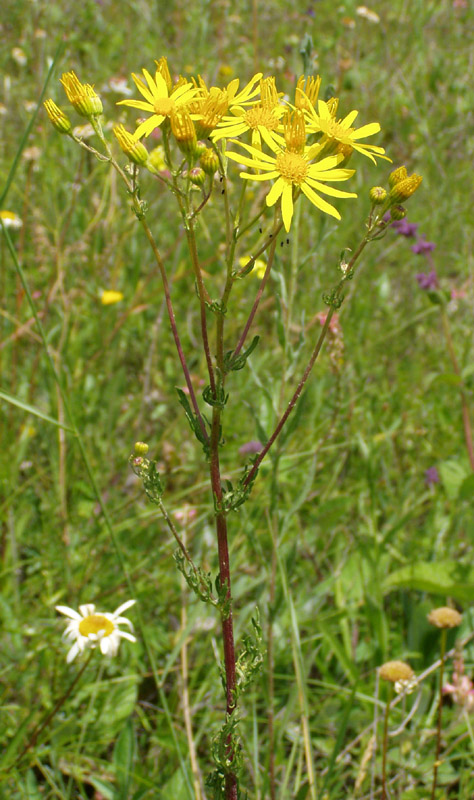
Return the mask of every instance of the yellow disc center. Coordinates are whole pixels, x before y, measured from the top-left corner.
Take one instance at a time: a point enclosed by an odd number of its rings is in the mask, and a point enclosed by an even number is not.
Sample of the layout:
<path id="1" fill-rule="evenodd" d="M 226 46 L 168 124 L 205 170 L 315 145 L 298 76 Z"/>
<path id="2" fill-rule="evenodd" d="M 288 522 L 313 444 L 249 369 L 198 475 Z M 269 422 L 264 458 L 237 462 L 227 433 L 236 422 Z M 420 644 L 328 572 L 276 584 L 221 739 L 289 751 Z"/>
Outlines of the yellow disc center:
<path id="1" fill-rule="evenodd" d="M 270 130 L 277 130 L 279 125 L 279 121 L 270 108 L 256 106 L 245 113 L 244 118 L 250 129 L 257 129 L 260 125 Z"/>
<path id="2" fill-rule="evenodd" d="M 282 152 L 276 158 L 276 168 L 280 173 L 281 177 L 285 180 L 290 183 L 299 185 L 305 181 L 308 171 L 308 163 L 302 155 L 294 152 Z"/>
<path id="3" fill-rule="evenodd" d="M 86 638 L 91 634 L 97 634 L 101 631 L 104 631 L 104 635 L 108 636 L 113 632 L 115 628 L 112 622 L 101 614 L 93 614 L 83 619 L 79 625 L 79 633 Z"/>
<path id="4" fill-rule="evenodd" d="M 154 100 L 154 110 L 157 115 L 165 116 L 165 117 L 169 116 L 174 107 L 174 101 L 167 97 L 163 97 Z"/>

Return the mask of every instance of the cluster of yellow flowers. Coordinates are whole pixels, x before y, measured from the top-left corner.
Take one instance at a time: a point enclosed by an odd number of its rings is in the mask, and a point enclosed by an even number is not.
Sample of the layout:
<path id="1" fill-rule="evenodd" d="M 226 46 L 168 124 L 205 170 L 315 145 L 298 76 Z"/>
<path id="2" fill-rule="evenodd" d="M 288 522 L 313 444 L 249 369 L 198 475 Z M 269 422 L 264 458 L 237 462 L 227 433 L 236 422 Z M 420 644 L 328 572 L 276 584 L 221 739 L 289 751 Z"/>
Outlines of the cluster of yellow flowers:
<path id="1" fill-rule="evenodd" d="M 342 182 L 350 178 L 356 170 L 345 168 L 354 150 L 375 162 L 376 156 L 389 160 L 383 148 L 360 141 L 380 132 L 380 125 L 374 122 L 355 129 L 354 124 L 358 112 L 354 110 L 342 118 L 338 118 L 338 99 L 319 100 L 320 76 L 298 79 L 292 103 L 278 92 L 274 77 L 264 77 L 258 72 L 239 92 L 239 78 L 234 79 L 224 88 L 208 87 L 201 76 L 188 80 L 181 76 L 173 84 L 166 57 L 156 62 L 155 76 L 143 69 L 143 77 L 132 73 L 135 85 L 144 99 L 126 99 L 118 103 L 151 115 L 140 121 L 133 135 L 120 123 L 113 130 L 121 148 L 132 162 L 156 172 L 153 161 L 141 140 L 160 126 L 166 136 L 172 135 L 191 166 L 188 176 L 198 185 L 203 183 L 206 175 L 213 175 L 219 167 L 219 159 L 222 155 L 255 171 L 251 173 L 241 171 L 240 177 L 255 181 L 274 181 L 266 196 L 266 206 L 273 206 L 280 200 L 284 228 L 289 231 L 293 215 L 294 201 L 301 192 L 321 211 L 340 220 L 340 214 L 321 194 L 337 198 L 353 198 L 357 195 L 327 185 L 328 182 Z M 74 72 L 63 74 L 61 81 L 69 100 L 78 113 L 91 119 L 102 113 L 102 103 L 90 84 L 81 84 Z M 59 132 L 70 134 L 71 124 L 64 113 L 51 99 L 44 104 L 52 123 Z M 244 152 L 226 149 L 219 151 L 217 143 L 224 139 L 242 148 Z M 247 133 L 251 143 L 237 140 Z M 202 139 L 210 140 L 210 148 L 203 144 Z"/>

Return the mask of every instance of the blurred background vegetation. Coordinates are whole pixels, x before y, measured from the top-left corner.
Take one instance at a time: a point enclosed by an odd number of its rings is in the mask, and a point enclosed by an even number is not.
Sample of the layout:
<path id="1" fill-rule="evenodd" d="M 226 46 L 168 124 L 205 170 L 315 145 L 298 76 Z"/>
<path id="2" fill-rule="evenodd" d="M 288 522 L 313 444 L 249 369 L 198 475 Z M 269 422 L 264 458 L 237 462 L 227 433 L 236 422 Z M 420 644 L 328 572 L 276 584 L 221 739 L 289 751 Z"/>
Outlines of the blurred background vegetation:
<path id="1" fill-rule="evenodd" d="M 115 105 L 133 85 L 129 76 L 165 54 L 173 74 L 198 75 L 221 86 L 237 75 L 244 85 L 257 70 L 276 76 L 278 89 L 290 94 L 302 70 L 301 43 L 311 36 L 311 72 L 322 76 L 323 96 L 339 95 L 341 117 L 357 107 L 360 125 L 378 119 L 383 129 L 377 138 L 394 162 L 423 175 L 423 186 L 408 204 L 408 218 L 434 247 L 431 264 L 394 230 L 368 248 L 340 313 L 345 358 L 336 375 L 326 351 L 307 386 L 293 428 L 262 470 L 249 502 L 229 520 L 238 640 L 247 629 L 257 604 L 274 663 L 272 688 L 266 659 L 263 672 L 245 699 L 242 725 L 248 798 L 269 798 L 268 707 L 274 705 L 276 796 L 282 800 L 307 797 L 303 717 L 308 721 L 318 781 L 331 799 L 368 795 L 369 777 L 353 793 L 374 712 L 375 668 L 389 658 L 407 658 L 418 673 L 437 658 L 439 640 L 426 621 L 427 610 L 451 597 L 465 613 L 461 636 L 472 631 L 473 549 L 472 479 L 462 427 L 459 385 L 447 352 L 439 310 L 414 276 L 434 268 L 450 299 L 447 310 L 456 354 L 468 396 L 472 398 L 473 290 L 472 227 L 474 138 L 472 96 L 473 15 L 467 0 L 377 2 L 368 8 L 355 2 L 200 2 L 3 0 L 0 15 L 0 174 L 5 182 L 60 42 L 65 44 L 46 93 L 66 108 L 58 77 L 72 68 L 103 97 L 105 122 L 133 123 L 135 114 Z M 221 644 L 218 620 L 183 589 L 165 527 L 126 464 L 135 440 L 145 440 L 165 477 L 167 510 L 186 523 L 187 542 L 196 560 L 215 575 L 217 566 L 206 466 L 176 400 L 175 386 L 183 386 L 164 307 L 160 278 L 123 191 L 112 171 L 54 132 L 41 108 L 1 208 L 19 215 L 24 225 L 11 233 L 59 371 L 125 558 L 162 682 L 158 694 L 142 642 L 124 646 L 111 664 L 91 667 L 36 746 L 1 779 L 5 798 L 194 797 L 182 702 L 188 690 L 195 744 L 203 776 L 210 770 L 209 743 L 224 714 L 218 668 Z M 92 602 L 111 611 L 130 595 L 74 438 L 44 418 L 68 421 L 4 237 L 0 235 L 0 467 L 1 507 L 0 658 L 1 746 L 13 741 L 3 765 L 9 765 L 72 679 L 54 606 Z M 222 461 L 227 475 L 238 475 L 245 461 L 241 446 L 269 435 L 307 360 L 325 307 L 320 296 L 335 283 L 340 251 L 355 246 L 363 233 L 370 185 L 386 185 L 391 166 L 358 158 L 351 187 L 360 197 L 341 206 L 341 224 L 302 205 L 298 240 L 277 251 L 276 270 L 254 330 L 263 337 L 246 370 L 232 374 Z M 172 281 L 173 300 L 196 389 L 202 388 L 206 369 L 199 348 L 199 309 L 177 212 L 151 174 L 143 176 L 142 193 Z M 425 798 L 432 775 L 435 682 L 425 681 L 415 719 L 390 751 L 394 779 L 404 798 Z M 473 797 L 474 742 L 455 704 L 446 715 L 445 743 L 451 749 L 439 772 L 446 797 Z M 222 286 L 218 202 L 208 210 L 200 235 L 208 285 Z M 243 324 L 257 280 L 252 274 L 237 286 L 228 326 L 230 349 Z M 122 292 L 124 301 L 106 307 L 100 300 L 104 288 Z M 339 760 L 332 759 L 361 732 L 361 739 Z M 473 650 L 465 648 L 466 670 L 472 670 Z M 425 470 L 435 467 L 440 481 L 426 479 Z M 126 783 L 121 766 L 128 758 L 132 768 Z M 183 651 L 190 675 L 183 679 Z"/>

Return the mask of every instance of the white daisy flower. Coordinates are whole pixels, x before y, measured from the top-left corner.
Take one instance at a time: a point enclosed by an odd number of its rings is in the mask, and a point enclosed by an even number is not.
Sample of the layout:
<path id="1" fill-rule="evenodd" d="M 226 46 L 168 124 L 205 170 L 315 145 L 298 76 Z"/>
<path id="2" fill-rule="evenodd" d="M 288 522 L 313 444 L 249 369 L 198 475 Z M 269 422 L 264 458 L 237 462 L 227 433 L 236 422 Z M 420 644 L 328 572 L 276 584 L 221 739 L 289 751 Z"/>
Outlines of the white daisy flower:
<path id="1" fill-rule="evenodd" d="M 0 210 L 0 217 L 2 220 L 5 227 L 10 228 L 17 229 L 22 227 L 22 221 L 20 217 L 16 213 L 6 210 Z"/>
<path id="2" fill-rule="evenodd" d="M 121 637 L 135 643 L 136 639 L 130 632 L 120 630 L 119 625 L 123 624 L 128 625 L 133 631 L 133 624 L 126 618 L 119 615 L 134 604 L 137 600 L 129 600 L 118 607 L 113 613 L 103 612 L 96 612 L 94 604 L 81 605 L 78 612 L 71 608 L 64 606 L 56 606 L 56 610 L 72 619 L 67 626 L 63 636 L 74 642 L 67 656 L 67 663 L 71 663 L 77 655 L 87 649 L 93 649 L 99 646 L 102 654 L 111 657 L 117 655 Z"/>

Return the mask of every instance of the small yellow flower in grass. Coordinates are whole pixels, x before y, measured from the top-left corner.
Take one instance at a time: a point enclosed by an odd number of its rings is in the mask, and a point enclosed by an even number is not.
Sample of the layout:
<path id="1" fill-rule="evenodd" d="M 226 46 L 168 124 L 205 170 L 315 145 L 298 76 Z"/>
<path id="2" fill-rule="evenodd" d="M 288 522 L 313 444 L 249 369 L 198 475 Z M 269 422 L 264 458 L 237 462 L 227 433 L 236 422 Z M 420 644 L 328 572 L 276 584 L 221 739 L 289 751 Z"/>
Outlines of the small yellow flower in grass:
<path id="1" fill-rule="evenodd" d="M 428 615 L 428 621 L 433 625 L 439 628 L 453 628 L 459 626 L 462 621 L 462 615 L 455 609 L 448 607 L 440 607 L 431 611 Z"/>
<path id="2" fill-rule="evenodd" d="M 260 279 L 262 279 L 266 270 L 267 264 L 263 259 L 256 258 L 254 262 L 251 272 L 255 275 Z M 244 256 L 239 259 L 239 264 L 242 269 L 252 260 L 250 256 Z"/>
<path id="3" fill-rule="evenodd" d="M 119 302 L 123 300 L 124 296 L 121 292 L 113 290 L 103 290 L 100 296 L 100 300 L 102 305 L 111 305 Z"/>
<path id="4" fill-rule="evenodd" d="M 145 165 L 148 160 L 148 152 L 143 144 L 139 141 L 135 140 L 133 136 L 123 125 L 119 124 L 112 129 L 122 150 L 132 162 L 138 165 Z"/>
<path id="5" fill-rule="evenodd" d="M 308 101 L 307 109 L 308 133 L 320 133 L 324 134 L 321 145 L 339 142 L 345 145 L 349 145 L 355 150 L 366 156 L 376 163 L 374 155 L 389 161 L 392 160 L 384 155 L 385 151 L 382 147 L 360 143 L 360 139 L 377 134 L 380 130 L 379 123 L 372 122 L 357 129 L 351 126 L 358 115 L 358 111 L 352 110 L 343 120 L 337 120 L 332 112 L 333 110 L 328 103 L 318 100 L 318 113 Z"/>
<path id="6" fill-rule="evenodd" d="M 57 131 L 63 134 L 69 134 L 72 128 L 72 124 L 67 116 L 57 104 L 51 99 L 44 102 L 44 107 L 53 126 Z"/>
<path id="7" fill-rule="evenodd" d="M 197 94 L 189 106 L 190 113 L 194 115 L 198 137 L 205 139 L 212 133 L 229 109 L 233 111 L 237 106 L 243 114 L 243 107 L 249 104 L 261 90 L 254 85 L 262 78 L 262 73 L 257 73 L 240 92 L 238 92 L 239 82 L 238 77 L 231 81 L 226 88 L 222 89 L 215 87 L 208 88 L 200 75 L 197 80 L 193 78 L 193 83 L 197 90 Z"/>
<path id="8" fill-rule="evenodd" d="M 113 613 L 105 612 L 96 612 L 94 604 L 81 605 L 78 612 L 71 608 L 64 606 L 56 606 L 56 610 L 63 614 L 71 619 L 64 633 L 64 637 L 74 642 L 67 656 L 67 663 L 71 663 L 77 655 L 87 649 L 94 649 L 99 646 L 102 654 L 111 657 L 116 656 L 122 637 L 134 643 L 137 639 L 129 632 L 120 630 L 120 625 L 128 625 L 132 631 L 134 626 L 127 618 L 120 616 L 122 612 L 134 605 L 136 600 L 129 600 L 118 607 Z"/>
<path id="9" fill-rule="evenodd" d="M 0 210 L 0 218 L 6 228 L 18 229 L 22 227 L 22 220 L 18 215 L 13 212 L 6 210 Z"/>
<path id="10" fill-rule="evenodd" d="M 340 214 L 333 206 L 319 196 L 318 192 L 340 198 L 354 198 L 356 194 L 342 191 L 325 185 L 325 181 L 345 181 L 354 174 L 354 170 L 336 169 L 343 157 L 342 155 L 329 156 L 316 163 L 311 163 L 321 149 L 319 143 L 306 148 L 302 145 L 304 130 L 304 119 L 301 111 L 296 111 L 285 119 L 285 147 L 281 146 L 272 136 L 264 134 L 264 139 L 275 155 L 271 156 L 246 144 L 236 142 L 250 154 L 251 158 L 226 150 L 227 157 L 242 164 L 260 171 L 260 174 L 240 173 L 240 177 L 252 180 L 261 181 L 276 179 L 266 198 L 266 203 L 270 208 L 280 199 L 284 226 L 287 233 L 290 228 L 294 209 L 293 200 L 293 189 L 301 190 L 318 209 L 340 220 Z"/>
<path id="11" fill-rule="evenodd" d="M 170 91 L 167 80 L 168 76 L 164 77 L 162 61 L 156 62 L 157 68 L 154 79 L 147 70 L 143 69 L 144 80 L 132 72 L 132 77 L 139 91 L 146 100 L 120 100 L 117 105 L 125 105 L 153 114 L 149 118 L 140 124 L 134 134 L 136 141 L 143 136 L 148 136 L 167 119 L 169 118 L 172 112 L 177 110 L 188 103 L 196 95 L 196 90 L 191 83 L 181 81 Z"/>
<path id="12" fill-rule="evenodd" d="M 65 90 L 68 99 L 78 114 L 87 118 L 100 115 L 103 111 L 102 103 L 100 98 L 94 90 L 93 86 L 89 84 L 82 84 L 79 80 L 74 71 L 63 74 L 60 80 Z"/>
<path id="13" fill-rule="evenodd" d="M 414 673 L 411 667 L 406 662 L 395 660 L 384 663 L 379 670 L 379 674 L 382 679 L 392 683 L 395 683 L 399 681 L 407 681 L 413 679 Z"/>

